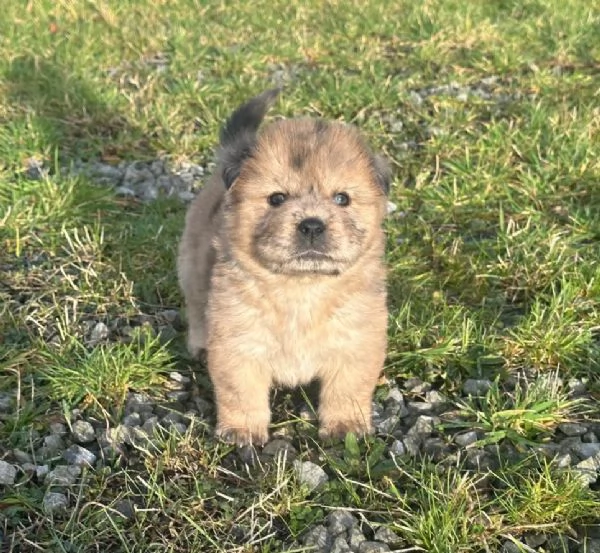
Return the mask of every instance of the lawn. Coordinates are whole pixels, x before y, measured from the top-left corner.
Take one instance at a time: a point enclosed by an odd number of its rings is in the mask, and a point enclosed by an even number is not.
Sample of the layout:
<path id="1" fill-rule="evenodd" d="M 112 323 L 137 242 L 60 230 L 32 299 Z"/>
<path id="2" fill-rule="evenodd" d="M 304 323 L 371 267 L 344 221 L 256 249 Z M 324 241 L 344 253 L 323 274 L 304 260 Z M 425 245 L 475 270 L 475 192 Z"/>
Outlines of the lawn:
<path id="1" fill-rule="evenodd" d="M 23 552 L 195 552 L 368 551 L 593 553 L 600 550 L 600 11 L 588 0 L 279 1 L 230 4 L 209 0 L 4 1 L 0 21 L 0 551 Z M 238 451 L 214 440 L 211 390 L 205 369 L 188 358 L 174 261 L 187 203 L 160 190 L 150 198 L 109 184 L 89 167 L 140 168 L 159 163 L 169 178 L 189 166 L 209 171 L 221 122 L 241 101 L 276 84 L 285 88 L 271 115 L 313 115 L 355 123 L 391 162 L 395 175 L 390 197 L 396 208 L 388 217 L 389 353 L 375 399 L 377 434 L 364 442 L 349 435 L 342 444 L 319 443 L 309 396 L 277 392 L 273 431 L 277 439 L 263 452 Z M 298 468 L 313 463 L 324 470 L 320 485 L 308 486 Z M 334 517 L 350 512 L 355 528 L 334 534 Z M 87 463 L 72 458 L 92 453 Z"/>

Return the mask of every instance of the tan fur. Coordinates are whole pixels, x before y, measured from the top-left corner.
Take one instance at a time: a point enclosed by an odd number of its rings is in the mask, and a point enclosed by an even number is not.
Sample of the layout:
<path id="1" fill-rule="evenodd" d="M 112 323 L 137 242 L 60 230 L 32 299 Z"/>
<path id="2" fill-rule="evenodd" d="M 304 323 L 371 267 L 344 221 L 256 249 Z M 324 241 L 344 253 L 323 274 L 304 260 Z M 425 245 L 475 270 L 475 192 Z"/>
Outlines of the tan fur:
<path id="1" fill-rule="evenodd" d="M 189 208 L 178 263 L 180 281 L 185 297 L 189 327 L 188 346 L 194 356 L 206 348 L 209 374 L 214 385 L 217 409 L 217 435 L 239 444 L 261 444 L 267 441 L 270 418 L 269 393 L 271 386 L 297 386 L 318 378 L 322 384 L 319 401 L 320 436 L 327 437 L 343 436 L 347 431 L 366 433 L 371 430 L 371 397 L 385 359 L 387 314 L 383 258 L 384 236 L 380 226 L 386 210 L 386 196 L 377 181 L 370 153 L 354 128 L 337 123 L 324 124 L 308 118 L 274 122 L 259 134 L 253 153 L 242 165 L 239 175 L 228 191 L 219 174 L 214 175 Z M 318 217 L 326 224 L 327 242 L 323 256 L 313 258 L 298 246 L 298 223 L 308 217 Z M 268 196 L 279 191 L 288 195 L 286 202 L 276 208 L 268 204 Z M 342 191 L 350 196 L 349 206 L 339 206 L 331 198 Z"/>

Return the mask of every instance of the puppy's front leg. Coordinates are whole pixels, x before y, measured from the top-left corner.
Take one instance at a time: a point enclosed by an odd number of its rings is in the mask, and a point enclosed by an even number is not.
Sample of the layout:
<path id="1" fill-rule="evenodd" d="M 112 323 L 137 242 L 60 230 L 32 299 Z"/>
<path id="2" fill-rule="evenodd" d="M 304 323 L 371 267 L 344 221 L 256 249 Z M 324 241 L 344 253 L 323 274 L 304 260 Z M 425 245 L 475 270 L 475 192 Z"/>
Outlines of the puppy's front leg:
<path id="1" fill-rule="evenodd" d="M 264 370 L 255 360 L 245 357 L 233 357 L 231 353 L 219 348 L 208 351 L 208 368 L 214 388 L 217 411 L 217 421 L 216 434 L 225 441 L 242 445 L 262 445 L 268 441 L 268 426 L 270 422 L 269 395 L 271 380 Z"/>
<path id="2" fill-rule="evenodd" d="M 375 365 L 371 363 L 368 368 L 360 367 L 360 362 L 356 365 L 341 365 L 330 371 L 322 378 L 319 403 L 319 419 L 320 425 L 319 436 L 324 439 L 329 438 L 343 438 L 348 431 L 360 435 L 370 434 L 372 430 L 372 397 L 381 369 L 381 365 Z"/>

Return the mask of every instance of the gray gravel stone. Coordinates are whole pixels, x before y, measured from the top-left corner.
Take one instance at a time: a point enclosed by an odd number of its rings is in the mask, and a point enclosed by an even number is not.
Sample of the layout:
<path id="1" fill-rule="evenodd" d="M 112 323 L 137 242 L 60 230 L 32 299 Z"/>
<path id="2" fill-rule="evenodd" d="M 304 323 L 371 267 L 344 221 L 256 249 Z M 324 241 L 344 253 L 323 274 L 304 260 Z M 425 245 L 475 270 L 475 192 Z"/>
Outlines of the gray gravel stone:
<path id="1" fill-rule="evenodd" d="M 586 432 L 582 437 L 582 441 L 586 443 L 599 443 L 600 441 L 596 434 L 595 433 L 590 431 L 591 432 Z"/>
<path id="2" fill-rule="evenodd" d="M 184 386 L 188 386 L 191 382 L 190 377 L 185 376 L 180 373 L 181 372 L 173 371 L 169 373 L 169 379 L 174 382 L 176 382 Z M 174 323 L 179 316 L 178 312 L 175 310 L 166 310 L 161 312 L 161 315 L 169 319 L 169 323 Z"/>
<path id="3" fill-rule="evenodd" d="M 174 422 L 176 423 L 171 423 L 168 427 L 168 429 L 169 433 L 173 434 L 177 434 L 181 435 L 185 434 L 187 430 L 187 426 L 183 423 L 179 422 Z"/>
<path id="4" fill-rule="evenodd" d="M 558 425 L 558 429 L 567 436 L 580 436 L 584 434 L 588 431 L 588 427 L 582 424 L 578 423 L 562 423 Z"/>
<path id="5" fill-rule="evenodd" d="M 81 473 L 81 468 L 76 465 L 58 465 L 46 475 L 45 483 L 49 485 L 62 486 L 70 486 L 76 483 L 77 479 Z"/>
<path id="6" fill-rule="evenodd" d="M 465 395 L 482 396 L 486 394 L 488 390 L 492 387 L 492 382 L 487 379 L 467 379 L 463 385 L 462 390 Z"/>
<path id="7" fill-rule="evenodd" d="M 0 485 L 13 485 L 16 478 L 17 471 L 17 467 L 5 461 L 0 460 Z"/>
<path id="8" fill-rule="evenodd" d="M 55 456 L 60 455 L 65 448 L 64 442 L 61 436 L 57 434 L 51 434 L 44 437 L 43 441 L 43 445 L 39 452 L 43 459 L 47 459 Z"/>
<path id="9" fill-rule="evenodd" d="M 111 181 L 114 183 L 118 183 L 123 176 L 123 170 L 118 167 L 113 166 L 108 164 L 100 163 L 96 163 L 92 165 L 90 171 L 90 175 L 95 178 L 99 178 L 106 179 L 107 182 Z"/>
<path id="10" fill-rule="evenodd" d="M 20 464 L 21 465 L 27 463 L 32 463 L 32 458 L 30 454 L 26 452 L 19 449 L 13 449 L 12 452 L 12 456 L 16 462 Z"/>
<path id="11" fill-rule="evenodd" d="M 443 439 L 439 438 L 428 438 L 423 441 L 422 449 L 424 454 L 429 456 L 436 461 L 441 461 L 449 451 L 449 449 Z"/>
<path id="12" fill-rule="evenodd" d="M 572 465 L 572 458 L 570 454 L 568 453 L 564 453 L 566 454 L 559 455 L 555 458 L 555 462 L 557 467 L 560 468 L 566 468 Z"/>
<path id="13" fill-rule="evenodd" d="M 348 542 L 352 551 L 354 552 L 358 552 L 361 544 L 366 541 L 366 537 L 362 533 L 357 527 L 353 527 L 349 533 Z"/>
<path id="14" fill-rule="evenodd" d="M 93 466 L 96 460 L 96 455 L 87 449 L 86 449 L 79 445 L 75 444 L 67 449 L 63 454 L 64 459 L 70 464 L 74 465 L 85 466 Z"/>
<path id="15" fill-rule="evenodd" d="M 303 544 L 308 547 L 313 547 L 315 552 L 328 553 L 332 544 L 332 537 L 331 537 L 324 525 L 317 525 L 308 531 L 303 538 Z"/>
<path id="16" fill-rule="evenodd" d="M 0 392 L 0 413 L 8 413 L 12 411 L 14 406 L 14 395 L 4 392 Z"/>
<path id="17" fill-rule="evenodd" d="M 60 511 L 65 509 L 68 507 L 69 503 L 67 496 L 65 494 L 57 492 L 47 492 L 44 497 L 43 502 L 43 508 L 45 512 L 50 513 Z"/>
<path id="18" fill-rule="evenodd" d="M 595 483 L 598 478 L 600 469 L 600 454 L 597 454 L 586 459 L 580 462 L 574 467 L 574 471 L 579 477 L 584 485 L 590 485 Z"/>
<path id="19" fill-rule="evenodd" d="M 525 545 L 523 544 L 518 545 L 512 541 L 508 540 L 503 543 L 502 548 L 502 553 L 522 553 L 527 550 Z"/>
<path id="20" fill-rule="evenodd" d="M 159 421 L 157 416 L 151 416 L 143 423 L 142 428 L 148 435 L 152 435 L 155 432 L 159 425 Z"/>
<path id="21" fill-rule="evenodd" d="M 462 447 L 467 447 L 477 442 L 478 436 L 475 431 L 468 431 L 457 435 L 453 438 L 456 444 Z"/>
<path id="22" fill-rule="evenodd" d="M 350 512 L 342 510 L 336 510 L 329 513 L 326 518 L 328 529 L 333 536 L 337 536 L 348 531 L 356 525 L 357 521 L 353 515 Z"/>
<path id="23" fill-rule="evenodd" d="M 115 194 L 119 196 L 126 197 L 134 197 L 136 196 L 136 192 L 131 188 L 126 186 L 120 186 L 115 189 Z"/>
<path id="24" fill-rule="evenodd" d="M 431 413 L 433 409 L 433 405 L 431 403 L 427 402 L 413 401 L 409 401 L 407 406 L 409 413 L 416 414 L 426 414 Z"/>
<path id="25" fill-rule="evenodd" d="M 394 456 L 402 456 L 407 454 L 407 450 L 404 443 L 400 440 L 394 440 L 389 449 L 390 454 Z"/>
<path id="26" fill-rule="evenodd" d="M 352 551 L 346 540 L 343 536 L 339 536 L 335 538 L 331 547 L 329 550 L 329 553 L 349 553 Z"/>
<path id="27" fill-rule="evenodd" d="M 425 415 L 420 415 L 416 420 L 414 424 L 408 431 L 408 435 L 418 436 L 422 439 L 430 435 L 434 432 L 435 426 L 435 420 L 433 417 Z"/>
<path id="28" fill-rule="evenodd" d="M 141 416 L 138 412 L 134 412 L 127 415 L 123 418 L 123 425 L 130 427 L 135 427 L 140 426 L 142 422 Z"/>
<path id="29" fill-rule="evenodd" d="M 581 459 L 585 459 L 599 454 L 600 452 L 600 443 L 579 443 L 571 446 L 571 451 L 578 455 Z"/>
<path id="30" fill-rule="evenodd" d="M 93 328 L 90 334 L 90 342 L 93 344 L 103 341 L 107 339 L 109 335 L 109 330 L 106 324 L 102 322 L 98 322 Z"/>
<path id="31" fill-rule="evenodd" d="M 393 415 L 382 420 L 376 424 L 377 431 L 383 434 L 390 434 L 394 432 L 400 425 L 400 417 L 397 415 Z"/>
<path id="32" fill-rule="evenodd" d="M 532 548 L 537 548 L 547 542 L 547 538 L 544 534 L 540 533 L 528 533 L 524 536 L 525 542 L 528 546 Z"/>
<path id="33" fill-rule="evenodd" d="M 573 395 L 581 395 L 586 393 L 587 389 L 586 383 L 579 379 L 569 379 L 567 385 L 572 396 Z"/>
<path id="34" fill-rule="evenodd" d="M 406 390 L 416 395 L 423 395 L 431 390 L 431 384 L 428 382 L 424 382 L 420 379 L 416 377 L 411 378 L 407 379 L 404 386 Z"/>
<path id="35" fill-rule="evenodd" d="M 384 526 L 380 526 L 377 530 L 374 535 L 374 539 L 379 542 L 382 542 L 388 544 L 394 544 L 398 542 L 399 538 L 395 532 L 388 528 Z"/>
<path id="36" fill-rule="evenodd" d="M 358 551 L 360 553 L 385 553 L 391 551 L 387 544 L 375 541 L 365 541 L 360 544 Z"/>
<path id="37" fill-rule="evenodd" d="M 296 458 L 297 452 L 293 445 L 286 440 L 282 439 L 273 439 L 264 446 L 262 452 L 263 454 L 272 457 L 282 456 L 285 455 L 288 460 L 292 460 Z"/>
<path id="38" fill-rule="evenodd" d="M 300 483 L 305 485 L 312 491 L 327 483 L 329 479 L 324 470 L 313 462 L 307 461 L 302 462 L 298 460 L 294 462 L 294 467 Z"/>
<path id="39" fill-rule="evenodd" d="M 176 390 L 166 393 L 169 400 L 174 402 L 185 403 L 190 397 L 190 392 L 186 390 Z"/>
<path id="40" fill-rule="evenodd" d="M 56 422 L 57 423 L 52 423 L 49 425 L 49 429 L 51 433 L 59 436 L 63 436 L 67 435 L 68 431 L 67 427 L 66 425 L 62 423 Z"/>
<path id="41" fill-rule="evenodd" d="M 95 439 L 95 431 L 93 426 L 88 422 L 83 420 L 79 420 L 72 424 L 72 435 L 75 441 L 82 444 L 93 442 Z"/>
<path id="42" fill-rule="evenodd" d="M 491 465 L 491 460 L 489 454 L 485 451 L 478 449 L 467 449 L 466 453 L 467 461 L 467 465 L 472 468 L 479 470 L 484 470 L 488 469 Z"/>
<path id="43" fill-rule="evenodd" d="M 418 436 L 414 435 L 406 435 L 402 441 L 404 444 L 406 452 L 409 456 L 414 457 L 418 455 L 420 451 L 420 447 L 423 440 Z"/>

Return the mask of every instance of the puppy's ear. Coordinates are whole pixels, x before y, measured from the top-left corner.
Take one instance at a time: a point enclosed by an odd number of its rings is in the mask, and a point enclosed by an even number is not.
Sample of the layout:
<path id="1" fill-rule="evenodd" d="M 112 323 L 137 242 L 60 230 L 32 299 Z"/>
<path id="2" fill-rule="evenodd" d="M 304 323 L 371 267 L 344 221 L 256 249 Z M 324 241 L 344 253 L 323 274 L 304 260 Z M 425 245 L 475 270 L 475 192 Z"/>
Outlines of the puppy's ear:
<path id="1" fill-rule="evenodd" d="M 389 194 L 390 184 L 391 186 L 392 173 L 390 165 L 386 159 L 379 155 L 372 155 L 371 161 L 371 165 L 376 181 L 381 187 L 385 194 Z"/>
<path id="2" fill-rule="evenodd" d="M 251 156 L 256 142 L 256 133 L 266 113 L 279 94 L 281 89 L 277 88 L 268 90 L 250 100 L 234 111 L 221 130 L 220 137 L 220 148 L 219 157 L 222 169 L 222 177 L 226 188 L 230 188 L 239 175 L 244 161 Z"/>

